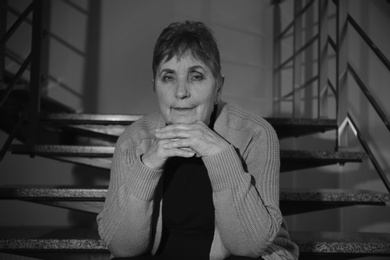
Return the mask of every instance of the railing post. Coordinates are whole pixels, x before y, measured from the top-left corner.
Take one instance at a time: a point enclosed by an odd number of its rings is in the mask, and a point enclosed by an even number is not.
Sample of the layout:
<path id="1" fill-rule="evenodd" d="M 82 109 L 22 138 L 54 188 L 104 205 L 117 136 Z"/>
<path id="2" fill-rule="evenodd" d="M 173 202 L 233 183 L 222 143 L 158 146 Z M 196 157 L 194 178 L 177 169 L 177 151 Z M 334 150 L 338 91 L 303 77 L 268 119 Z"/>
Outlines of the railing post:
<path id="1" fill-rule="evenodd" d="M 318 82 L 318 118 L 329 118 L 328 103 L 328 0 L 319 0 L 318 7 L 319 26 L 318 28 L 319 32 L 318 45 L 318 73 L 319 77 Z"/>
<path id="2" fill-rule="evenodd" d="M 302 93 L 301 89 L 302 81 L 302 54 L 296 52 L 301 48 L 302 44 L 302 15 L 297 15 L 302 8 L 302 0 L 294 0 L 294 29 L 293 42 L 294 40 L 293 49 L 294 54 L 293 65 L 293 117 L 297 117 L 299 118 L 303 116 L 302 105 Z"/>
<path id="3" fill-rule="evenodd" d="M 344 121 L 347 117 L 348 105 L 348 48 L 347 44 L 348 35 L 347 10 L 348 6 L 347 5 L 348 1 L 338 1 L 337 8 L 337 91 L 338 95 L 337 100 L 337 122 L 340 127 Z M 342 149 L 348 146 L 348 135 L 346 130 L 339 129 L 338 136 L 338 145 L 337 149 L 341 150 Z"/>
<path id="4" fill-rule="evenodd" d="M 6 35 L 7 25 L 7 9 L 6 11 L 7 4 L 7 0 L 0 0 L 0 39 L 4 39 L 2 38 Z M 5 77 L 5 55 L 6 45 L 4 45 L 6 44 L 0 45 L 0 86 L 1 88 L 3 83 L 4 85 Z"/>
<path id="5" fill-rule="evenodd" d="M 273 53 L 273 69 L 274 67 L 273 74 L 273 115 L 277 117 L 281 115 L 281 106 L 280 102 L 281 94 L 281 74 L 279 70 L 278 71 L 274 70 L 279 67 L 281 63 L 281 41 L 278 37 L 281 33 L 281 13 L 280 8 L 279 1 L 275 1 L 274 5 L 273 30 L 273 37 L 274 41 L 273 48 L 274 48 Z"/>
<path id="6" fill-rule="evenodd" d="M 306 45 L 313 39 L 314 33 L 314 7 L 305 8 L 305 15 L 304 36 L 306 48 L 304 52 L 304 84 L 305 88 L 301 90 L 304 98 L 303 105 L 303 109 L 302 116 L 306 118 L 311 118 L 313 114 L 314 107 L 313 93 L 314 91 L 313 82 L 309 83 L 314 75 L 314 44 Z"/>
<path id="7" fill-rule="evenodd" d="M 47 52 L 44 27 L 48 18 L 47 11 L 48 3 L 44 0 L 34 0 L 33 20 L 32 31 L 32 38 L 31 51 L 32 55 L 30 79 L 30 88 L 29 111 L 29 130 L 27 142 L 30 146 L 38 143 L 38 129 L 42 83 L 43 79 L 45 60 Z"/>

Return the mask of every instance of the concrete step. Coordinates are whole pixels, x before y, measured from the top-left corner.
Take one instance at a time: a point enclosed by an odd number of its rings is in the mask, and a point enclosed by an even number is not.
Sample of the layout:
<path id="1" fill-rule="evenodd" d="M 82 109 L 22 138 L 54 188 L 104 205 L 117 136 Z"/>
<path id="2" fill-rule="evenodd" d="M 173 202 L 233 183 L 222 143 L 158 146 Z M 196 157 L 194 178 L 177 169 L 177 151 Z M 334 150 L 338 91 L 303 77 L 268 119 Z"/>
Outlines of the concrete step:
<path id="1" fill-rule="evenodd" d="M 81 131 L 113 136 L 119 136 L 128 125 L 141 118 L 143 115 L 108 114 L 88 114 L 66 113 L 59 113 L 57 114 L 48 114 L 40 116 L 42 121 L 47 122 L 54 123 Z M 303 118 L 299 119 L 291 118 L 265 118 L 275 129 L 278 134 L 279 138 L 294 137 L 315 133 L 324 132 L 337 129 L 337 121 L 333 119 L 319 119 Z"/>
<path id="2" fill-rule="evenodd" d="M 110 169 L 111 161 L 114 151 L 114 147 L 108 146 L 78 146 L 56 145 L 38 145 L 34 146 L 18 145 L 12 145 L 10 151 L 16 154 L 30 154 L 42 156 L 70 162 L 83 164 L 101 168 Z M 280 150 L 281 166 L 281 171 L 283 172 L 295 170 L 315 167 L 336 164 L 343 164 L 351 162 L 361 162 L 365 157 L 365 153 L 359 152 L 349 152 L 345 151 L 341 152 L 327 151 L 308 151 L 286 150 Z"/>
<path id="3" fill-rule="evenodd" d="M 350 190 L 328 189 L 311 190 L 305 189 L 282 189 L 280 193 L 280 205 L 283 215 L 289 215 L 342 207 L 358 205 L 375 206 L 390 206 L 390 194 L 364 190 Z M 92 213 L 98 213 L 102 210 L 107 190 L 106 187 L 87 188 L 64 186 L 53 187 L 25 186 L 18 186 L 8 187 L 0 187 L 0 200 L 22 200 L 34 202 Z"/>
<path id="4" fill-rule="evenodd" d="M 60 259 L 58 260 L 73 259 L 80 260 L 84 259 L 107 260 L 110 255 L 106 247 L 99 237 L 97 230 L 89 229 L 82 229 L 58 227 L 39 227 L 17 228 L 12 227 L 8 228 L 0 228 L 0 252 L 31 257 L 38 259 Z"/>
<path id="5" fill-rule="evenodd" d="M 68 259 L 72 255 L 76 260 L 78 255 L 85 259 L 93 257 L 93 259 L 108 259 L 109 253 L 105 245 L 100 239 L 96 230 L 91 229 L 59 228 L 37 227 L 35 228 L 4 228 L 0 229 L 0 252 L 28 255 L 34 257 L 39 256 L 44 259 L 57 259 Z M 337 232 L 290 232 L 291 240 L 297 243 L 300 249 L 301 259 L 317 259 L 321 257 L 326 257 L 326 259 L 337 258 L 341 256 L 345 257 L 382 256 L 390 256 L 390 234 L 384 233 L 359 233 L 355 232 L 351 233 Z"/>
<path id="6" fill-rule="evenodd" d="M 371 256 L 377 256 L 384 257 L 386 260 L 390 255 L 390 233 L 374 233 L 352 232 L 328 232 L 290 232 L 291 238 L 293 241 L 297 243 L 300 249 L 300 260 L 305 259 L 348 259 Z"/>

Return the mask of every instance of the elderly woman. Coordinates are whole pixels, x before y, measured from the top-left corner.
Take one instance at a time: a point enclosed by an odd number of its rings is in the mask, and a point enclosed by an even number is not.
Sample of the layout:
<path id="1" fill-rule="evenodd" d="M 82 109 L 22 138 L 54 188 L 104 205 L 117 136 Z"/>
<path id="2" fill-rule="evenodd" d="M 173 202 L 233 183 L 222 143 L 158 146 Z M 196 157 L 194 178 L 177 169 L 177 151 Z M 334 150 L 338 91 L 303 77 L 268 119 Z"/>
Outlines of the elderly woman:
<path id="1" fill-rule="evenodd" d="M 216 42 L 210 30 L 201 22 L 172 23 L 162 31 L 155 45 L 153 60 L 153 83 L 161 111 L 146 116 L 129 126 L 118 140 L 113 159 L 110 182 L 104 209 L 98 216 L 99 233 L 114 257 L 131 257 L 128 259 L 245 259 L 249 258 L 266 259 L 298 259 L 298 248 L 289 238 L 279 207 L 279 144 L 274 130 L 265 120 L 238 107 L 222 102 L 220 97 L 224 79 L 221 74 L 220 57 Z"/>

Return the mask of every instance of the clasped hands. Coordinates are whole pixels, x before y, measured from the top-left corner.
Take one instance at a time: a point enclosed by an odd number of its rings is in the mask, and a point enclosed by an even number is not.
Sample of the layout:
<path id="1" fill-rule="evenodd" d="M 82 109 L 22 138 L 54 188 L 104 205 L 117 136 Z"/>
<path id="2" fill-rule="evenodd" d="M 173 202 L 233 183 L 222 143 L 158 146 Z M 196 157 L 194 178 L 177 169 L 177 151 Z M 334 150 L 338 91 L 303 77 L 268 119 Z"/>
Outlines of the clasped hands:
<path id="1" fill-rule="evenodd" d="M 142 160 L 145 165 L 152 169 L 162 169 L 167 159 L 171 157 L 180 157 L 189 158 L 194 156 L 203 157 L 214 155 L 220 152 L 229 146 L 229 143 L 215 132 L 208 127 L 205 123 L 199 121 L 192 124 L 172 124 L 156 130 L 155 135 L 157 139 L 155 143 L 148 149 L 142 157 Z"/>

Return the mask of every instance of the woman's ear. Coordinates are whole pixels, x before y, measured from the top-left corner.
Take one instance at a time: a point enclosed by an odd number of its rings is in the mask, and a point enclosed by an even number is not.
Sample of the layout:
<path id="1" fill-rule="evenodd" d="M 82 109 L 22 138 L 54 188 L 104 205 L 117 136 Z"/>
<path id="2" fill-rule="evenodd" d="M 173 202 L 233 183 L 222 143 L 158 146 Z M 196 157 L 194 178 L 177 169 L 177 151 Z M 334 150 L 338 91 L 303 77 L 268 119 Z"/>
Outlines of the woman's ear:
<path id="1" fill-rule="evenodd" d="M 225 77 L 223 76 L 225 75 L 222 75 L 219 83 L 217 91 L 219 95 L 221 94 L 224 84 Z"/>
<path id="2" fill-rule="evenodd" d="M 222 89 L 224 84 L 224 77 L 222 74 L 221 80 L 220 78 L 219 83 L 217 87 L 217 94 L 215 102 L 215 104 L 216 106 L 219 102 L 221 98 Z"/>

